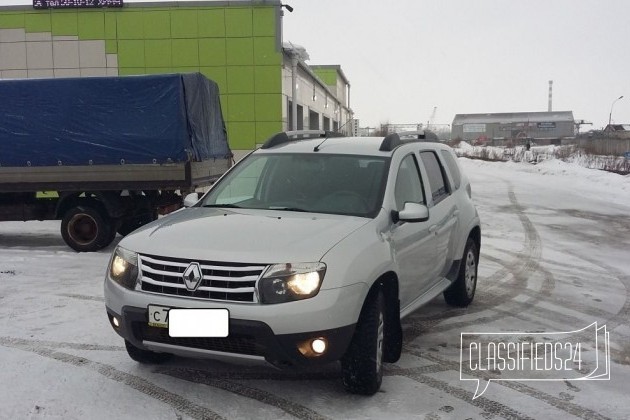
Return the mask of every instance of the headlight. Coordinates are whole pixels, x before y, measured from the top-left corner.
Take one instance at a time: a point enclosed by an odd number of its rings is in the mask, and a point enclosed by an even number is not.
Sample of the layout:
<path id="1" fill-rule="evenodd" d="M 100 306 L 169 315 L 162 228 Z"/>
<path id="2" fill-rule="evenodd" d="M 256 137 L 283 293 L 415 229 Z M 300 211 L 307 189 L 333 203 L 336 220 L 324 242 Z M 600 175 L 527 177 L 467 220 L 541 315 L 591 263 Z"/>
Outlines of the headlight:
<path id="1" fill-rule="evenodd" d="M 134 289 L 138 278 L 138 269 L 137 254 L 120 247 L 117 247 L 114 252 L 111 259 L 108 272 L 111 279 L 123 286 L 129 289 Z"/>
<path id="2" fill-rule="evenodd" d="M 315 296 L 319 291 L 326 269 L 326 265 L 322 263 L 298 263 L 294 264 L 288 263 L 286 264 L 278 264 L 270 266 L 258 284 L 258 292 L 262 303 L 279 303 L 309 298 Z"/>

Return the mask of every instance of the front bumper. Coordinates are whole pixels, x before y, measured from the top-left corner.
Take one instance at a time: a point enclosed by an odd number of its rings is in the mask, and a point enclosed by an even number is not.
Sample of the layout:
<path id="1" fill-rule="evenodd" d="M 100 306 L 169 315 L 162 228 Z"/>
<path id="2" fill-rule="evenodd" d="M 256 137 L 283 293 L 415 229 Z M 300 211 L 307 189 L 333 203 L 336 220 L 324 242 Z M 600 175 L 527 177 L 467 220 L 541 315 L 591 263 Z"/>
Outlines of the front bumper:
<path id="1" fill-rule="evenodd" d="M 269 325 L 260 321 L 230 319 L 229 328 L 229 336 L 225 338 L 171 338 L 167 329 L 148 326 L 147 308 L 124 306 L 120 314 L 107 307 L 110 323 L 117 333 L 137 347 L 154 351 L 171 353 L 186 357 L 209 358 L 246 363 L 266 362 L 280 368 L 305 365 L 323 364 L 338 360 L 342 357 L 349 345 L 355 330 L 355 324 L 325 330 L 287 334 L 274 334 Z M 298 350 L 299 344 L 307 340 L 323 336 L 328 341 L 328 350 L 323 355 L 307 357 Z M 117 317 L 119 321 L 118 328 L 113 324 L 113 317 Z"/>

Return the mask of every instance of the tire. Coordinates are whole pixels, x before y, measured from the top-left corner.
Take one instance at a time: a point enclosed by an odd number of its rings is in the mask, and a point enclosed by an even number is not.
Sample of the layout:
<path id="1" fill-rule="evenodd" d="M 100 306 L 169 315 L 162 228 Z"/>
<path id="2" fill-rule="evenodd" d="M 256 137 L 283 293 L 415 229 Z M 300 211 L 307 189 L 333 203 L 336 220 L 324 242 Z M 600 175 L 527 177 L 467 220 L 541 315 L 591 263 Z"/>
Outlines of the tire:
<path id="1" fill-rule="evenodd" d="M 403 334 L 400 317 L 400 302 L 396 296 L 396 300 L 388 299 L 385 306 L 387 315 L 386 319 L 384 336 L 383 361 L 389 363 L 395 363 L 400 359 L 402 351 Z"/>
<path id="2" fill-rule="evenodd" d="M 156 220 L 153 214 L 149 213 L 144 214 L 135 216 L 131 218 L 124 220 L 120 225 L 116 231 L 122 236 L 126 236 L 142 226 Z"/>
<path id="3" fill-rule="evenodd" d="M 467 307 L 473 300 L 476 290 L 479 255 L 479 251 L 476 244 L 472 238 L 468 238 L 460 266 L 457 278 L 453 283 L 443 294 L 446 302 L 451 305 L 459 307 Z"/>
<path id="4" fill-rule="evenodd" d="M 100 250 L 110 244 L 113 239 L 112 233 L 112 229 L 109 217 L 104 216 L 101 212 L 94 208 L 89 206 L 78 206 L 68 210 L 63 216 L 61 226 L 61 233 L 64 240 L 68 246 L 79 252 L 92 252 Z"/>
<path id="5" fill-rule="evenodd" d="M 351 393 L 366 395 L 372 395 L 380 389 L 383 373 L 382 369 L 385 319 L 385 309 L 384 299 L 381 291 L 377 291 L 375 295 L 370 295 L 363 308 L 352 341 L 346 353 L 341 359 L 342 375 L 343 384 L 346 390 Z"/>
<path id="6" fill-rule="evenodd" d="M 147 350 L 141 349 L 132 345 L 129 341 L 125 340 L 125 346 L 128 354 L 130 358 L 139 363 L 146 364 L 159 364 L 167 361 L 171 359 L 174 355 L 167 353 L 159 353 Z"/>

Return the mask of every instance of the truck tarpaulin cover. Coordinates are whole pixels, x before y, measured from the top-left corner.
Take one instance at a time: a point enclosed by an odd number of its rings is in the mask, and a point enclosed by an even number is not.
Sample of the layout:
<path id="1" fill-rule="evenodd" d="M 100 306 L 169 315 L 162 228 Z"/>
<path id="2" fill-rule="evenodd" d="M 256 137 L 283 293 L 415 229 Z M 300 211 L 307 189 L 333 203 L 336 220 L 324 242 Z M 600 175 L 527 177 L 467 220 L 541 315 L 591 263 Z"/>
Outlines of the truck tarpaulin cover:
<path id="1" fill-rule="evenodd" d="M 230 155 L 219 99 L 219 92 L 216 84 L 198 73 L 142 76 L 13 80 L 0 80 L 0 167 L 30 166 L 86 165 L 163 163 L 207 160 Z"/>

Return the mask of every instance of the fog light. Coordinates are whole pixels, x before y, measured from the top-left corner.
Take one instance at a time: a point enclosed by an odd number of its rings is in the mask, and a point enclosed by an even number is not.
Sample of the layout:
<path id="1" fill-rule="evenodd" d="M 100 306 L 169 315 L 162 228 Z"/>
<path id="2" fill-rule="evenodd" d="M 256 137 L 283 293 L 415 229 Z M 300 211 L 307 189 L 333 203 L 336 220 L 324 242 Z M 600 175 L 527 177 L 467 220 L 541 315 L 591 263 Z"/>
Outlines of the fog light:
<path id="1" fill-rule="evenodd" d="M 120 326 L 118 318 L 114 316 L 113 318 L 112 316 L 112 321 L 113 325 L 117 328 Z"/>
<path id="2" fill-rule="evenodd" d="M 317 339 L 312 340 L 311 345 L 312 350 L 316 353 L 318 354 L 322 354 L 326 351 L 327 345 L 326 341 L 324 339 L 320 338 L 315 338 Z"/>
<path id="3" fill-rule="evenodd" d="M 313 358 L 320 357 L 327 351 L 328 343 L 326 339 L 322 337 L 317 337 L 298 343 L 297 347 L 300 353 L 306 357 Z"/>

